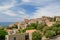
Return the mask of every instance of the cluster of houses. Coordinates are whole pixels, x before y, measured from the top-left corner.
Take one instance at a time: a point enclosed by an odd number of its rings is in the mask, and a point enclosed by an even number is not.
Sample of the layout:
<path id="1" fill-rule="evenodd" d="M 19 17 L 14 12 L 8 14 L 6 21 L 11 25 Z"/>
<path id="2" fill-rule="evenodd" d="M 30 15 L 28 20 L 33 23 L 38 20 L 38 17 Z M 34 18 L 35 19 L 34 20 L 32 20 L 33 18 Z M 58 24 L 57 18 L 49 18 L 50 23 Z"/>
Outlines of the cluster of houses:
<path id="1" fill-rule="evenodd" d="M 45 22 L 47 26 L 51 26 L 53 24 L 57 21 L 60 21 L 60 16 L 56 16 L 52 17 L 43 16 L 40 18 L 32 19 L 28 20 L 30 19 L 24 19 L 24 22 L 20 23 L 18 23 L 18 29 L 22 28 L 22 29 L 26 28 L 27 25 L 32 23 L 36 23 L 39 22 L 37 23 Z"/>
<path id="2" fill-rule="evenodd" d="M 24 21 L 22 22 L 17 22 L 11 25 L 8 26 L 10 27 L 16 25 L 17 25 L 18 29 L 12 29 L 14 30 L 8 29 L 7 28 L 8 36 L 7 34 L 5 40 L 32 40 L 32 32 L 37 31 L 35 30 L 28 30 L 24 33 L 20 34 L 15 34 L 17 33 L 19 29 L 23 29 L 27 27 L 27 25 L 32 23 L 36 23 L 39 22 L 37 23 L 45 22 L 47 26 L 52 26 L 56 21 L 60 21 L 60 16 L 51 17 L 43 16 L 44 17 L 33 19 L 28 20 L 30 19 L 24 19 Z"/>

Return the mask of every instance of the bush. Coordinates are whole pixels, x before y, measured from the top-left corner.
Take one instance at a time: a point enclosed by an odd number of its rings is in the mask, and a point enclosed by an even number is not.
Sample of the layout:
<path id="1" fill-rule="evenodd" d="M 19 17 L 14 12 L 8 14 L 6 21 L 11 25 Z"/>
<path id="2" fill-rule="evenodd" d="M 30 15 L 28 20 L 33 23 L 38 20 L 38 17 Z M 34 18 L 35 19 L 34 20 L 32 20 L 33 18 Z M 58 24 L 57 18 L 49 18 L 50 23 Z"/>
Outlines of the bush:
<path id="1" fill-rule="evenodd" d="M 35 31 L 35 32 L 32 33 L 32 40 L 41 40 L 42 36 L 40 32 Z"/>
<path id="2" fill-rule="evenodd" d="M 44 36 L 46 32 L 46 31 L 51 29 L 47 26 L 45 26 L 42 31 Z"/>
<path id="3" fill-rule="evenodd" d="M 0 40 L 4 40 L 5 39 L 5 35 L 9 34 L 4 30 L 0 29 Z"/>
<path id="4" fill-rule="evenodd" d="M 60 24 L 58 23 L 56 23 L 51 26 L 53 27 L 60 27 Z"/>
<path id="5" fill-rule="evenodd" d="M 35 29 L 37 28 L 38 24 L 39 23 L 32 23 L 28 25 L 27 26 L 27 27 L 31 27 Z"/>
<path id="6" fill-rule="evenodd" d="M 56 35 L 55 31 L 49 30 L 45 33 L 45 36 L 48 38 L 50 38 Z"/>
<path id="7" fill-rule="evenodd" d="M 47 25 L 44 23 L 40 23 L 39 25 L 38 23 L 37 30 L 43 31 L 41 30 Z"/>
<path id="8" fill-rule="evenodd" d="M 57 36 L 59 33 L 60 35 L 60 24 L 58 23 L 54 23 L 56 24 L 52 25 L 51 30 L 55 31 Z"/>

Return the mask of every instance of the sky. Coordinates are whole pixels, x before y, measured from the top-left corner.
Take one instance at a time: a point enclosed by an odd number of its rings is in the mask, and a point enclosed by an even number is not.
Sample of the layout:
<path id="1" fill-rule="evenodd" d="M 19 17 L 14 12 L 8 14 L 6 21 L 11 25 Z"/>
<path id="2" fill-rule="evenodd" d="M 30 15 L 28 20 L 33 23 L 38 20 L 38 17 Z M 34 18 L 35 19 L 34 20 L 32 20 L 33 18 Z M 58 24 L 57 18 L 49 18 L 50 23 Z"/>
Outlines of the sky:
<path id="1" fill-rule="evenodd" d="M 42 16 L 60 16 L 60 0 L 0 0 L 0 22 L 18 22 L 23 21 L 24 18 L 30 19 L 33 18 L 40 18 Z"/>

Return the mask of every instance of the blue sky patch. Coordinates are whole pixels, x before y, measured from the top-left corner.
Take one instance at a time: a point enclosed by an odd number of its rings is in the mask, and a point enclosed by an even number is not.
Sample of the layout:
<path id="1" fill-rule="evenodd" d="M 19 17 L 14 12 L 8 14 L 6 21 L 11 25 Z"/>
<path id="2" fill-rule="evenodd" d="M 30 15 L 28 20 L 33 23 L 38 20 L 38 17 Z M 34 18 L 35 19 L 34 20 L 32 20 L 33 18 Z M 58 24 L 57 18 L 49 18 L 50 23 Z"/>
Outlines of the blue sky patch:
<path id="1" fill-rule="evenodd" d="M 0 22 L 19 22 L 23 20 L 25 18 L 31 19 L 32 18 L 38 18 L 42 16 L 60 16 L 60 0 L 0 0 Z"/>

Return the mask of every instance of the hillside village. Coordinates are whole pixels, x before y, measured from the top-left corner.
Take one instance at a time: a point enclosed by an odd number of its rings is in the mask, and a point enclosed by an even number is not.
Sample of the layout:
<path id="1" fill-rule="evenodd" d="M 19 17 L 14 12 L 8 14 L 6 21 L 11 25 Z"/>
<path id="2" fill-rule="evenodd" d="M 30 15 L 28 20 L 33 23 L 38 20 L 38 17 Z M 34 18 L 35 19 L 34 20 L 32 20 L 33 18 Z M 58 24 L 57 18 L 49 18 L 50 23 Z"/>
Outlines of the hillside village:
<path id="1" fill-rule="evenodd" d="M 47 16 L 43 16 L 40 18 L 32 19 L 28 20 L 30 19 L 24 19 L 24 21 L 22 22 L 17 22 L 11 25 L 8 26 L 11 27 L 15 25 L 19 26 L 18 27 L 18 29 L 22 29 L 26 28 L 28 24 L 34 23 L 38 23 L 36 22 L 41 23 L 42 22 L 46 23 L 47 26 L 49 26 L 53 25 L 56 21 L 60 21 L 60 16 L 49 17 Z"/>
<path id="2" fill-rule="evenodd" d="M 29 19 L 24 19 L 24 21 L 22 22 L 17 22 L 8 26 L 9 27 L 4 28 L 4 30 L 6 30 L 8 34 L 9 35 L 4 36 L 7 38 L 4 40 L 14 40 L 12 39 L 17 40 L 32 40 L 32 33 L 38 30 L 39 30 L 40 30 L 41 34 L 42 33 L 43 36 L 43 33 L 41 32 L 42 30 L 39 29 L 43 29 L 41 27 L 37 27 L 39 23 L 40 24 L 43 23 L 42 27 L 43 26 L 47 26 L 48 29 L 48 27 L 51 28 L 51 26 L 55 24 L 56 23 L 58 23 L 60 26 L 60 16 L 49 17 L 47 16 L 42 16 L 41 18 Z M 41 40 L 48 40 L 50 39 L 46 39 L 44 35 Z M 31 23 L 33 27 L 30 28 L 30 27 Z M 35 29 L 34 27 L 35 25 Z"/>
<path id="3" fill-rule="evenodd" d="M 17 22 L 13 24 L 9 25 L 9 27 L 11 27 L 15 25 L 19 26 L 18 27 L 18 29 L 22 28 L 22 29 L 26 28 L 27 25 L 32 23 L 36 23 L 39 22 L 37 23 L 45 22 L 47 26 L 51 26 L 53 24 L 57 21 L 60 21 L 60 16 L 49 17 L 47 16 L 43 16 L 40 18 L 32 19 L 28 20 L 30 19 L 24 19 L 24 21 L 22 22 Z"/>

